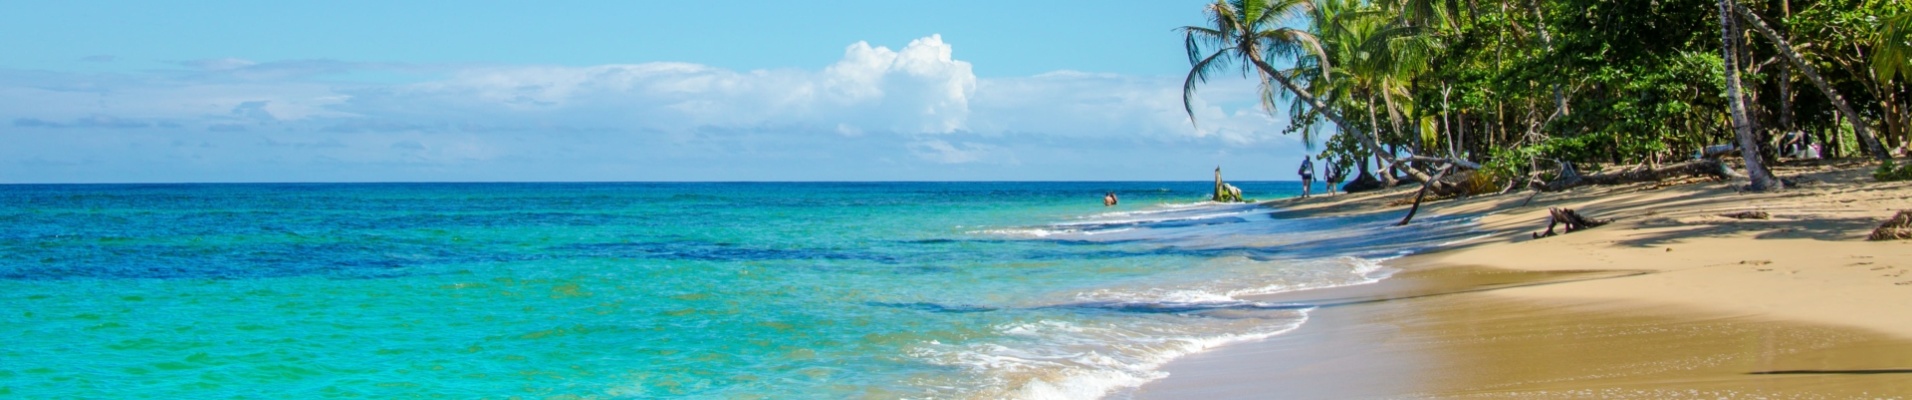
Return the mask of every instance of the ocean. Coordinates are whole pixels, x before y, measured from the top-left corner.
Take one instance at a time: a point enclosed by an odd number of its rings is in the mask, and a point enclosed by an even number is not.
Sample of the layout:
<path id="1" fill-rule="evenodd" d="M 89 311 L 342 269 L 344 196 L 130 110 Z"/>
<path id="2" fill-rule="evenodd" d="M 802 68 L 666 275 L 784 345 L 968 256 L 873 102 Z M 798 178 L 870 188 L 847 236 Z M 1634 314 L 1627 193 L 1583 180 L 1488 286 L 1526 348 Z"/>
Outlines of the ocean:
<path id="1" fill-rule="evenodd" d="M 1095 398 L 1163 376 L 1157 368 L 1171 359 L 1226 343 L 1272 337 L 1306 323 L 1311 307 L 1243 301 L 1241 296 L 1371 283 L 1392 272 L 1378 261 L 1469 237 L 1472 218 L 1422 215 L 1409 227 L 1391 227 L 1396 213 L 1339 218 L 1284 217 L 1275 207 L 1205 202 L 1211 182 L 983 182 L 975 183 L 511 183 L 0 185 L 0 379 L 0 396 L 24 398 Z M 1238 182 L 1248 197 L 1267 200 L 1297 195 L 1298 182 Z M 1103 207 L 1102 194 L 1113 190 L 1122 200 L 1117 207 Z"/>

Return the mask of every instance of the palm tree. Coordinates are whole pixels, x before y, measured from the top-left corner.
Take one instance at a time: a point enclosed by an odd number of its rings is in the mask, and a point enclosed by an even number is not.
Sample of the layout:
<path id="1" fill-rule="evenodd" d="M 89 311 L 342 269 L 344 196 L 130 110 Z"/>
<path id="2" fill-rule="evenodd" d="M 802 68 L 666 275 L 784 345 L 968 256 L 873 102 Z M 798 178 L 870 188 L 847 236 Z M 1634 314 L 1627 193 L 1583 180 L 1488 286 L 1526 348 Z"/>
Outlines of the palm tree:
<path id="1" fill-rule="evenodd" d="M 1363 132 L 1317 96 L 1297 85 L 1289 75 L 1278 70 L 1269 63 L 1269 57 L 1297 59 L 1309 55 L 1319 56 L 1324 53 L 1319 40 L 1308 31 L 1281 25 L 1293 18 L 1307 16 L 1314 6 L 1313 0 L 1218 0 L 1204 8 L 1210 26 L 1186 26 L 1179 29 L 1185 34 L 1185 45 L 1192 67 L 1185 81 L 1183 98 L 1186 111 L 1193 122 L 1192 97 L 1199 83 L 1205 82 L 1209 76 L 1238 66 L 1245 76 L 1252 70 L 1260 80 L 1263 108 L 1274 112 L 1276 89 L 1268 83 L 1278 83 L 1281 89 L 1312 107 L 1311 112 L 1331 120 L 1344 133 L 1356 135 L 1364 147 L 1390 164 L 1397 164 L 1395 157 L 1385 151 L 1371 131 Z M 1414 168 L 1402 168 L 1421 181 L 1431 181 L 1431 176 Z M 1334 69 L 1324 62 L 1320 67 L 1328 72 Z"/>
<path id="2" fill-rule="evenodd" d="M 1425 46 L 1401 46 L 1402 42 L 1411 44 L 1425 36 L 1416 34 L 1417 29 L 1405 24 L 1377 8 L 1365 6 L 1357 0 L 1318 0 L 1311 21 L 1311 29 L 1320 40 L 1324 52 L 1300 58 L 1290 73 L 1307 83 L 1317 97 L 1343 100 L 1341 106 L 1347 109 L 1366 110 L 1368 128 L 1379 137 L 1384 128 L 1398 139 L 1408 134 L 1402 127 L 1403 107 L 1399 103 L 1408 103 L 1411 96 L 1406 83 L 1425 68 Z M 1295 102 L 1290 114 L 1301 115 L 1308 111 L 1303 103 Z M 1395 184 L 1392 174 L 1383 174 L 1382 179 L 1388 187 Z M 1377 111 L 1377 104 L 1387 114 L 1387 124 L 1383 125 Z M 1327 65 L 1336 65 L 1340 68 L 1328 69 Z M 1384 166 L 1390 162 L 1382 160 Z"/>
<path id="3" fill-rule="evenodd" d="M 1748 188 L 1753 191 L 1779 190 L 1783 188 L 1783 183 L 1776 179 L 1764 166 L 1758 149 L 1758 141 L 1752 130 L 1744 99 L 1741 95 L 1741 85 L 1736 57 L 1735 29 L 1732 0 L 1719 0 L 1720 18 L 1722 25 L 1722 53 L 1732 121 L 1736 131 L 1736 135 L 1751 183 Z"/>
<path id="4" fill-rule="evenodd" d="M 1870 134 L 1864 121 L 1839 92 L 1832 88 L 1811 63 L 1806 62 L 1802 55 L 1795 51 L 1791 44 L 1776 31 L 1764 23 L 1763 19 L 1744 6 L 1728 0 L 1721 0 L 1723 22 L 1733 22 L 1729 15 L 1736 11 L 1741 18 L 1746 20 L 1754 29 L 1773 43 L 1776 49 L 1804 73 L 1835 107 L 1838 111 L 1848 119 L 1853 128 L 1855 135 L 1875 158 L 1881 160 L 1889 160 L 1891 156 L 1877 138 Z M 1734 76 L 1729 70 L 1729 80 Z"/>

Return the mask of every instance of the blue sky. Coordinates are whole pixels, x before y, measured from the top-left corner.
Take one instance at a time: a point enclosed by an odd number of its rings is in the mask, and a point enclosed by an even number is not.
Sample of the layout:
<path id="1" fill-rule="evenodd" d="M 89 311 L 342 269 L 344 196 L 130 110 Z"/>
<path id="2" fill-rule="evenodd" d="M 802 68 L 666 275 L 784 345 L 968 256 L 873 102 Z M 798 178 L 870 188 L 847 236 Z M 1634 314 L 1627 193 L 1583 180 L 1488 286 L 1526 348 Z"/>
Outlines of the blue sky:
<path id="1" fill-rule="evenodd" d="M 1253 82 L 1228 78 L 1203 86 L 1197 106 L 1200 125 L 1190 125 L 1180 106 L 1180 84 L 1187 65 L 1174 27 L 1201 22 L 1200 1 L 1026 2 L 628 2 L 30 2 L 0 0 L 0 123 L 0 182 L 574 181 L 893 180 L 1202 180 L 1219 164 L 1235 179 L 1293 179 L 1292 166 L 1304 152 L 1296 136 L 1280 134 L 1286 119 L 1257 110 Z"/>

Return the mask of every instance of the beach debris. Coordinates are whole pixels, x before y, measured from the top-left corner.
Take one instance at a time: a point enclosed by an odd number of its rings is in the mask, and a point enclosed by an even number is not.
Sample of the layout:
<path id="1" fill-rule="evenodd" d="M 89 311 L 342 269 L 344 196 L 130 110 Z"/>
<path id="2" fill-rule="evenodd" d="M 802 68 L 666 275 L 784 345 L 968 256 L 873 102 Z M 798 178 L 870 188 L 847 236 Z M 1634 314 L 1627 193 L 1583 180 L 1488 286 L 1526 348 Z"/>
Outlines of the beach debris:
<path id="1" fill-rule="evenodd" d="M 1718 214 L 1719 216 L 1728 218 L 1739 219 L 1754 219 L 1763 220 L 1770 219 L 1771 215 L 1769 213 L 1762 211 L 1740 211 L 1742 212 Z"/>
<path id="2" fill-rule="evenodd" d="M 1565 225 L 1560 234 L 1601 226 L 1610 222 L 1612 220 L 1591 218 L 1583 216 L 1575 210 L 1568 208 L 1549 208 L 1550 215 L 1547 230 L 1543 233 L 1532 233 L 1532 237 L 1536 239 L 1556 235 L 1554 228 L 1558 225 Z"/>
<path id="3" fill-rule="evenodd" d="M 1912 238 L 1912 210 L 1901 210 L 1893 217 L 1878 227 L 1868 236 L 1868 240 L 1875 241 L 1906 239 Z"/>

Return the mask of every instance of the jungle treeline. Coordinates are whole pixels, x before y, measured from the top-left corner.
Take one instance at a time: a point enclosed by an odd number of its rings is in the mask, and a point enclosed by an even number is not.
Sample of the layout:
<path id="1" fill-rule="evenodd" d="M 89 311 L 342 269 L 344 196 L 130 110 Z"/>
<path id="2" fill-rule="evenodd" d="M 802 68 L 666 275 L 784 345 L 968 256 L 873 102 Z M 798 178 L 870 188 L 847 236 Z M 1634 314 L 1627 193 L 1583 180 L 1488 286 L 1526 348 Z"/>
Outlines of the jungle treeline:
<path id="1" fill-rule="evenodd" d="M 1559 188 L 1561 179 L 1626 166 L 1639 170 L 1697 161 L 1723 155 L 1743 160 L 1730 174 L 1749 177 L 1754 191 L 1784 188 L 1763 166 L 1802 154 L 1791 150 L 1817 144 L 1823 158 L 1888 159 L 1912 142 L 1912 66 L 1912 1 L 1894 0 L 1221 0 L 1205 6 L 1209 20 L 1183 27 L 1191 68 L 1185 84 L 1185 102 L 1213 75 L 1238 74 L 1259 77 L 1264 108 L 1291 116 L 1287 132 L 1303 136 L 1324 159 L 1358 175 L 1354 184 L 1378 187 L 1404 182 L 1432 182 L 1438 190 L 1472 186 L 1471 191 Z M 1437 176 L 1464 171 L 1467 180 L 1447 183 Z"/>

